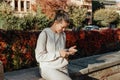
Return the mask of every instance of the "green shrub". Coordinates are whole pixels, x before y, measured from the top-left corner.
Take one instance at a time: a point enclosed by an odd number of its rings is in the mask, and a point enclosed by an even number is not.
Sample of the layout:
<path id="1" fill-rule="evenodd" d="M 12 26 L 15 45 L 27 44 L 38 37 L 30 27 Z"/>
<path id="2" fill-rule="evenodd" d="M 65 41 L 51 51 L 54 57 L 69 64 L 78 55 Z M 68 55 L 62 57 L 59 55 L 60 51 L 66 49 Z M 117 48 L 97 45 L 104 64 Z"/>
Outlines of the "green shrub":
<path id="1" fill-rule="evenodd" d="M 94 14 L 94 19 L 97 23 L 99 25 L 104 26 L 108 26 L 112 23 L 114 23 L 119 19 L 119 15 L 116 11 L 107 9 L 99 9 L 101 10 L 97 10 Z"/>
<path id="2" fill-rule="evenodd" d="M 6 28 L 7 24 L 6 25 L 7 21 L 9 21 L 10 17 L 11 17 L 13 12 L 11 6 L 10 6 L 6 3 L 5 2 L 1 2 L 0 5 L 0 28 L 2 29 L 6 29 L 7 27 Z M 4 27 L 3 28 L 3 26 L 4 26 Z"/>
<path id="3" fill-rule="evenodd" d="M 78 6 L 73 5 L 69 5 L 71 6 L 68 6 L 68 12 L 70 16 L 70 18 L 74 21 L 72 22 L 76 25 L 75 26 L 79 27 L 78 26 L 82 25 L 82 22 L 86 19 L 87 9 L 86 8 L 82 8 Z"/>
<path id="4" fill-rule="evenodd" d="M 42 13 L 40 7 L 36 8 L 38 9 L 36 14 L 34 17 L 33 15 L 29 13 L 29 14 L 23 17 L 19 17 L 14 15 L 13 12 L 14 12 L 11 7 L 11 5 L 10 7 L 7 3 L 3 2 L 1 3 L 0 4 L 0 29 L 9 30 L 40 30 L 48 26 L 49 21 L 46 16 Z"/>
<path id="5" fill-rule="evenodd" d="M 48 19 L 46 15 L 42 13 L 41 8 L 40 6 L 37 6 L 37 12 L 35 17 L 34 18 L 34 22 L 36 22 L 35 25 L 35 27 L 39 29 L 40 30 L 44 29 L 46 26 L 47 28 L 50 21 L 50 19 Z"/>
<path id="6" fill-rule="evenodd" d="M 41 30 L 45 28 L 46 27 L 48 27 L 49 19 L 47 19 L 46 15 L 45 15 L 41 12 L 41 8 L 40 7 L 36 8 L 38 9 L 36 15 L 34 16 L 31 14 L 28 15 L 21 18 L 20 19 L 18 23 L 21 24 L 18 26 L 21 26 L 23 30 Z"/>

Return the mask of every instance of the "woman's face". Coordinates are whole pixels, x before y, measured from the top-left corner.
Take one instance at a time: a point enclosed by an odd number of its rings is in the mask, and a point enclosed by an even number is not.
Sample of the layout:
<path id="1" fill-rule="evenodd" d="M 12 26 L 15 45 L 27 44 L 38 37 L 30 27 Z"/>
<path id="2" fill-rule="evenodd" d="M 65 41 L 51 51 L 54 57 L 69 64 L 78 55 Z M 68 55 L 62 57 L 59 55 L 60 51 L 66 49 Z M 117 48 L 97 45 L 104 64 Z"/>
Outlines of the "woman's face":
<path id="1" fill-rule="evenodd" d="M 65 31 L 65 30 L 69 25 L 69 23 L 68 23 L 63 20 L 60 22 L 56 22 L 55 27 L 56 25 L 56 29 L 55 29 L 57 33 L 59 33 Z"/>

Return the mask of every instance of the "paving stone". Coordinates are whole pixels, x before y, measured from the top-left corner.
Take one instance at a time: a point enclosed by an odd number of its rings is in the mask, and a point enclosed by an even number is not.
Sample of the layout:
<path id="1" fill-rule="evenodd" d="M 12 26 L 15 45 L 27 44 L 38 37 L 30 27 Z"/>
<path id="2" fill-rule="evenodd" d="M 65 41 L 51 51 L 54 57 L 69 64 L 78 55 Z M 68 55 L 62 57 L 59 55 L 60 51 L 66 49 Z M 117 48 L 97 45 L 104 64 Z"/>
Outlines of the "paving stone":
<path id="1" fill-rule="evenodd" d="M 25 69 L 16 71 L 8 72 L 5 73 L 5 79 L 10 80 L 43 80 L 40 76 L 38 67 L 34 67 L 36 68 Z"/>
<path id="2" fill-rule="evenodd" d="M 120 80 L 120 73 L 116 74 L 113 75 L 108 77 L 107 80 Z"/>
<path id="3" fill-rule="evenodd" d="M 97 78 L 101 78 L 99 77 L 103 76 L 103 74 L 107 76 L 107 73 L 111 73 L 110 72 L 114 73 L 114 70 L 116 70 L 117 67 L 118 68 L 119 68 L 120 60 L 120 51 L 116 51 L 118 52 L 114 52 L 98 55 L 96 55 L 88 57 L 78 59 L 74 60 L 71 60 L 69 63 L 68 68 L 70 73 L 72 74 L 72 73 L 77 75 L 80 74 L 78 75 L 83 75 L 87 74 L 91 75 L 91 77 Z M 44 80 L 42 79 L 41 78 L 39 72 L 39 68 L 37 67 L 33 68 L 27 69 L 16 71 L 10 72 L 6 72 L 5 74 L 5 78 L 9 80 Z M 118 78 L 118 80 L 119 80 L 120 80 L 120 79 L 120 78 L 118 77 L 119 75 L 120 77 L 120 74 L 115 74 L 117 75 L 110 76 L 109 75 L 108 80 L 117 80 L 117 79 Z M 113 67 L 110 66 L 115 66 L 115 69 L 114 67 Z M 118 71 L 120 71 L 119 69 L 117 69 Z M 112 78 L 117 77 L 115 79 Z M 77 79 L 77 80 L 81 80 L 79 79 L 81 78 Z M 115 65 L 119 65 L 118 66 L 117 66 Z M 112 68 L 108 68 L 110 67 L 111 67 Z M 106 74 L 103 73 L 105 73 L 106 71 Z M 115 71 L 116 73 L 117 71 Z M 92 73 L 94 74 L 91 74 Z M 101 73 L 101 76 L 100 75 Z"/>

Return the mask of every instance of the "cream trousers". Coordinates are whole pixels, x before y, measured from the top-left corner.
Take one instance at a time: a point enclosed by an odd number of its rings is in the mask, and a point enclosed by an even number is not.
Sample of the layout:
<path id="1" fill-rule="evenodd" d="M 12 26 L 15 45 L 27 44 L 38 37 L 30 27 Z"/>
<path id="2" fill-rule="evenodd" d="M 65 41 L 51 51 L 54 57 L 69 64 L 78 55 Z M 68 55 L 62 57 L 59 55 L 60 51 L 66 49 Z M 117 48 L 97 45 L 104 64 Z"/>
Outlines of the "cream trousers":
<path id="1" fill-rule="evenodd" d="M 44 68 L 40 68 L 40 72 L 42 77 L 46 80 L 72 80 L 69 76 L 68 71 L 66 67 L 60 69 L 56 69 L 45 67 Z"/>

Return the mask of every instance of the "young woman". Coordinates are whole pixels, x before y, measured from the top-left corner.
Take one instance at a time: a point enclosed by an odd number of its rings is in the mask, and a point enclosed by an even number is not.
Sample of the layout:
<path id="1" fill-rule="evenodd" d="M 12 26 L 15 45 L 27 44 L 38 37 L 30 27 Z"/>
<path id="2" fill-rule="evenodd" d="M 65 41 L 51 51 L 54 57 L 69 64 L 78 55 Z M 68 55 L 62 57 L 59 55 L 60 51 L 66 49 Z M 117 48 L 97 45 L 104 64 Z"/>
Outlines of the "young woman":
<path id="1" fill-rule="evenodd" d="M 41 75 L 45 80 L 73 80 L 69 77 L 67 67 L 68 62 L 66 58 L 67 57 L 70 55 L 74 55 L 77 50 L 74 48 L 77 46 L 73 46 L 68 49 L 65 49 L 66 36 L 64 32 L 64 31 L 69 25 L 69 17 L 67 13 L 63 11 L 59 10 L 56 14 L 52 24 L 50 27 L 51 28 L 45 28 L 40 34 L 38 38 L 36 47 L 35 52 L 36 59 L 39 64 Z"/>

